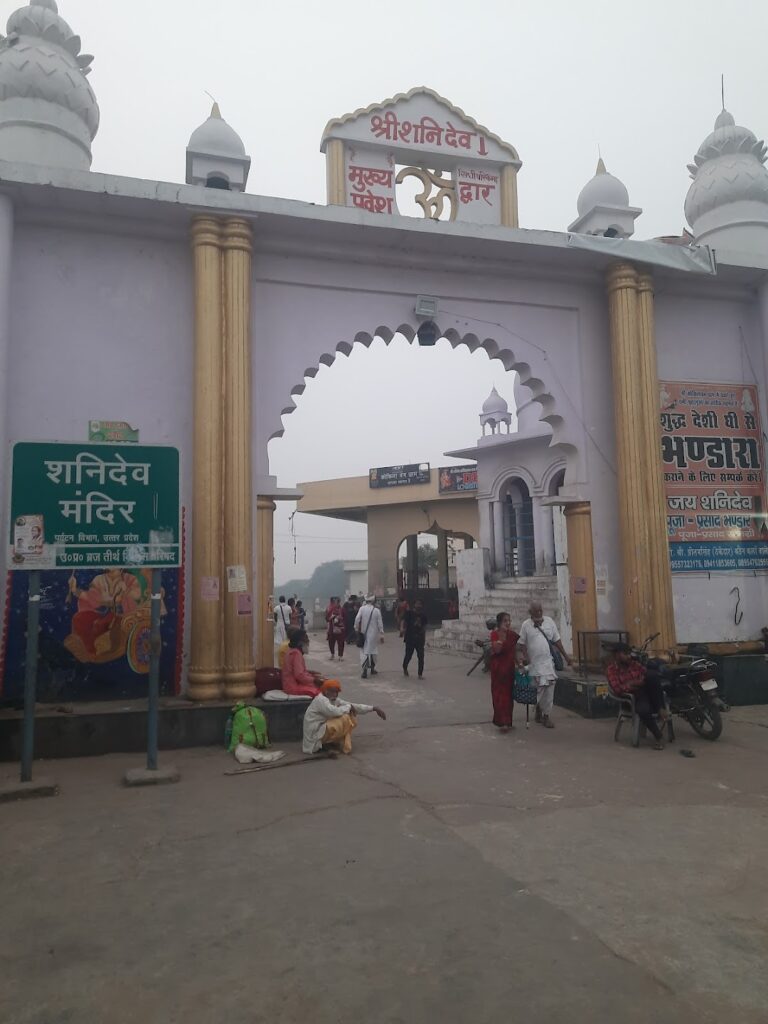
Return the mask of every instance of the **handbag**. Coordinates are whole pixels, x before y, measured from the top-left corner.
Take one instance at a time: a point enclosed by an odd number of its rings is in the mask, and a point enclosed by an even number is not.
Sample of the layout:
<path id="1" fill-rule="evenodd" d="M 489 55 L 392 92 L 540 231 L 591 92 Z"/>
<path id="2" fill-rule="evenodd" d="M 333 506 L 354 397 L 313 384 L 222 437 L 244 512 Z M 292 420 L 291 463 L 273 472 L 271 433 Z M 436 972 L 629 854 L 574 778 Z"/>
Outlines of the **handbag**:
<path id="1" fill-rule="evenodd" d="M 372 621 L 374 608 L 372 606 L 368 623 L 364 632 L 358 632 L 356 640 L 356 646 L 359 648 L 363 648 L 365 644 L 369 629 Z"/>
<path id="2" fill-rule="evenodd" d="M 543 631 L 540 626 L 535 626 L 547 640 L 552 658 L 555 671 L 558 672 L 563 671 L 565 667 L 565 663 L 561 652 Z"/>
<path id="3" fill-rule="evenodd" d="M 514 702 L 526 705 L 536 704 L 538 700 L 538 692 L 536 687 L 531 680 L 528 670 L 516 669 L 513 690 L 513 698 Z"/>

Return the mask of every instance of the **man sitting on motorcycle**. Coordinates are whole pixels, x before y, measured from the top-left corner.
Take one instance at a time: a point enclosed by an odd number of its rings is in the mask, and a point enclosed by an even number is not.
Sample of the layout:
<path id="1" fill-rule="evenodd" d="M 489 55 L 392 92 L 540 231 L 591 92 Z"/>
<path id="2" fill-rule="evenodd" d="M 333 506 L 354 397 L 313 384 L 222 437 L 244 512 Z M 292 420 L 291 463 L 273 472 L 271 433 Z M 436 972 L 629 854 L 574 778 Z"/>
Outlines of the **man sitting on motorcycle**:
<path id="1" fill-rule="evenodd" d="M 617 696 L 634 695 L 635 709 L 640 719 L 655 738 L 654 749 L 664 749 L 663 733 L 655 717 L 663 724 L 667 716 L 660 675 L 654 670 L 643 665 L 633 657 L 630 645 L 620 642 L 613 647 L 614 659 L 606 666 L 606 676 L 613 692 Z"/>

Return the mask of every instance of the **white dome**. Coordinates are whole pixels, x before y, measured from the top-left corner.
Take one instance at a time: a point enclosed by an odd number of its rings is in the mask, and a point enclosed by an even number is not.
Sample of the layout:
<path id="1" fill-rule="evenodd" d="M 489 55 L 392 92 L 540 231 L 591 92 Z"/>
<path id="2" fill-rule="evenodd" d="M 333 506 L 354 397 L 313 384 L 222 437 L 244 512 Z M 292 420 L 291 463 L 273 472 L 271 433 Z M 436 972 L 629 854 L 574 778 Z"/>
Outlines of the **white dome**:
<path id="1" fill-rule="evenodd" d="M 32 0 L 29 4 L 16 10 L 7 21 L 7 38 L 0 37 L 0 146 L 4 159 L 88 170 L 91 160 L 91 143 L 99 127 L 99 110 L 94 93 L 86 80 L 93 57 L 81 52 L 81 40 L 59 15 L 56 0 Z"/>
<path id="2" fill-rule="evenodd" d="M 629 197 L 627 188 L 619 179 L 607 172 L 602 158 L 600 157 L 595 175 L 583 188 L 577 200 L 577 209 L 579 216 L 583 216 L 597 206 L 607 206 L 625 208 L 629 207 Z"/>
<path id="3" fill-rule="evenodd" d="M 245 157 L 246 151 L 242 139 L 222 117 L 217 103 L 214 103 L 211 114 L 208 119 L 193 132 L 188 145 L 188 149 L 193 152 L 213 156 L 219 156 L 239 158 Z"/>
<path id="4" fill-rule="evenodd" d="M 482 414 L 486 416 L 493 415 L 508 415 L 509 409 L 507 402 L 499 395 L 495 387 L 483 404 L 482 410 Z"/>
<path id="5" fill-rule="evenodd" d="M 693 179 L 685 201 L 685 216 L 697 238 L 706 230 L 712 230 L 715 220 L 718 231 L 744 221 L 745 215 L 754 221 L 755 208 L 727 211 L 719 209 L 735 203 L 768 204 L 768 171 L 765 167 L 766 147 L 749 129 L 736 125 L 733 116 L 724 109 L 715 121 L 715 129 L 705 139 L 688 168 Z"/>

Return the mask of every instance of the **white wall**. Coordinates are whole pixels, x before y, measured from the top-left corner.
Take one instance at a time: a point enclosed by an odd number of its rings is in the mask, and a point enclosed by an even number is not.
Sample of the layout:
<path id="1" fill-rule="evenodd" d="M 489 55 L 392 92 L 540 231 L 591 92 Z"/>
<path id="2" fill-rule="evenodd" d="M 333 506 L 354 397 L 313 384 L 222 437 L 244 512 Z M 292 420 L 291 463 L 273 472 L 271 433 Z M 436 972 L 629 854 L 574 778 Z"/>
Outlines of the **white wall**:
<path id="1" fill-rule="evenodd" d="M 711 292 L 694 295 L 658 294 L 656 305 L 657 342 L 660 380 L 751 383 L 758 384 L 764 437 L 767 413 L 765 352 L 757 301 L 751 297 L 716 298 Z M 673 593 L 678 639 L 682 643 L 712 640 L 755 640 L 760 638 L 760 629 L 768 623 L 768 576 L 751 573 L 725 572 L 693 575 L 673 574 Z M 735 623 L 737 594 L 730 591 L 739 587 L 741 600 L 739 610 L 744 615 L 739 624 Z"/>

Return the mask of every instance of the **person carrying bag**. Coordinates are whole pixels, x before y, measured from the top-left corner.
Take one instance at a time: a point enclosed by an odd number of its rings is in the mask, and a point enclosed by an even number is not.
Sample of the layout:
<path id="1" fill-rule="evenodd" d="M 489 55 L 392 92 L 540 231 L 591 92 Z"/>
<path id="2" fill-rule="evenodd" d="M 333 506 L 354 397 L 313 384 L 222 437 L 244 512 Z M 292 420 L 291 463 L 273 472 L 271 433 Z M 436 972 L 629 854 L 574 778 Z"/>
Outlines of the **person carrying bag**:
<path id="1" fill-rule="evenodd" d="M 379 641 L 383 641 L 384 629 L 380 610 L 375 605 L 376 597 L 370 594 L 358 612 L 354 624 L 356 632 L 356 643 L 360 651 L 361 669 L 362 667 L 361 678 L 367 679 L 369 669 L 372 676 L 378 674 L 375 666 Z"/>

